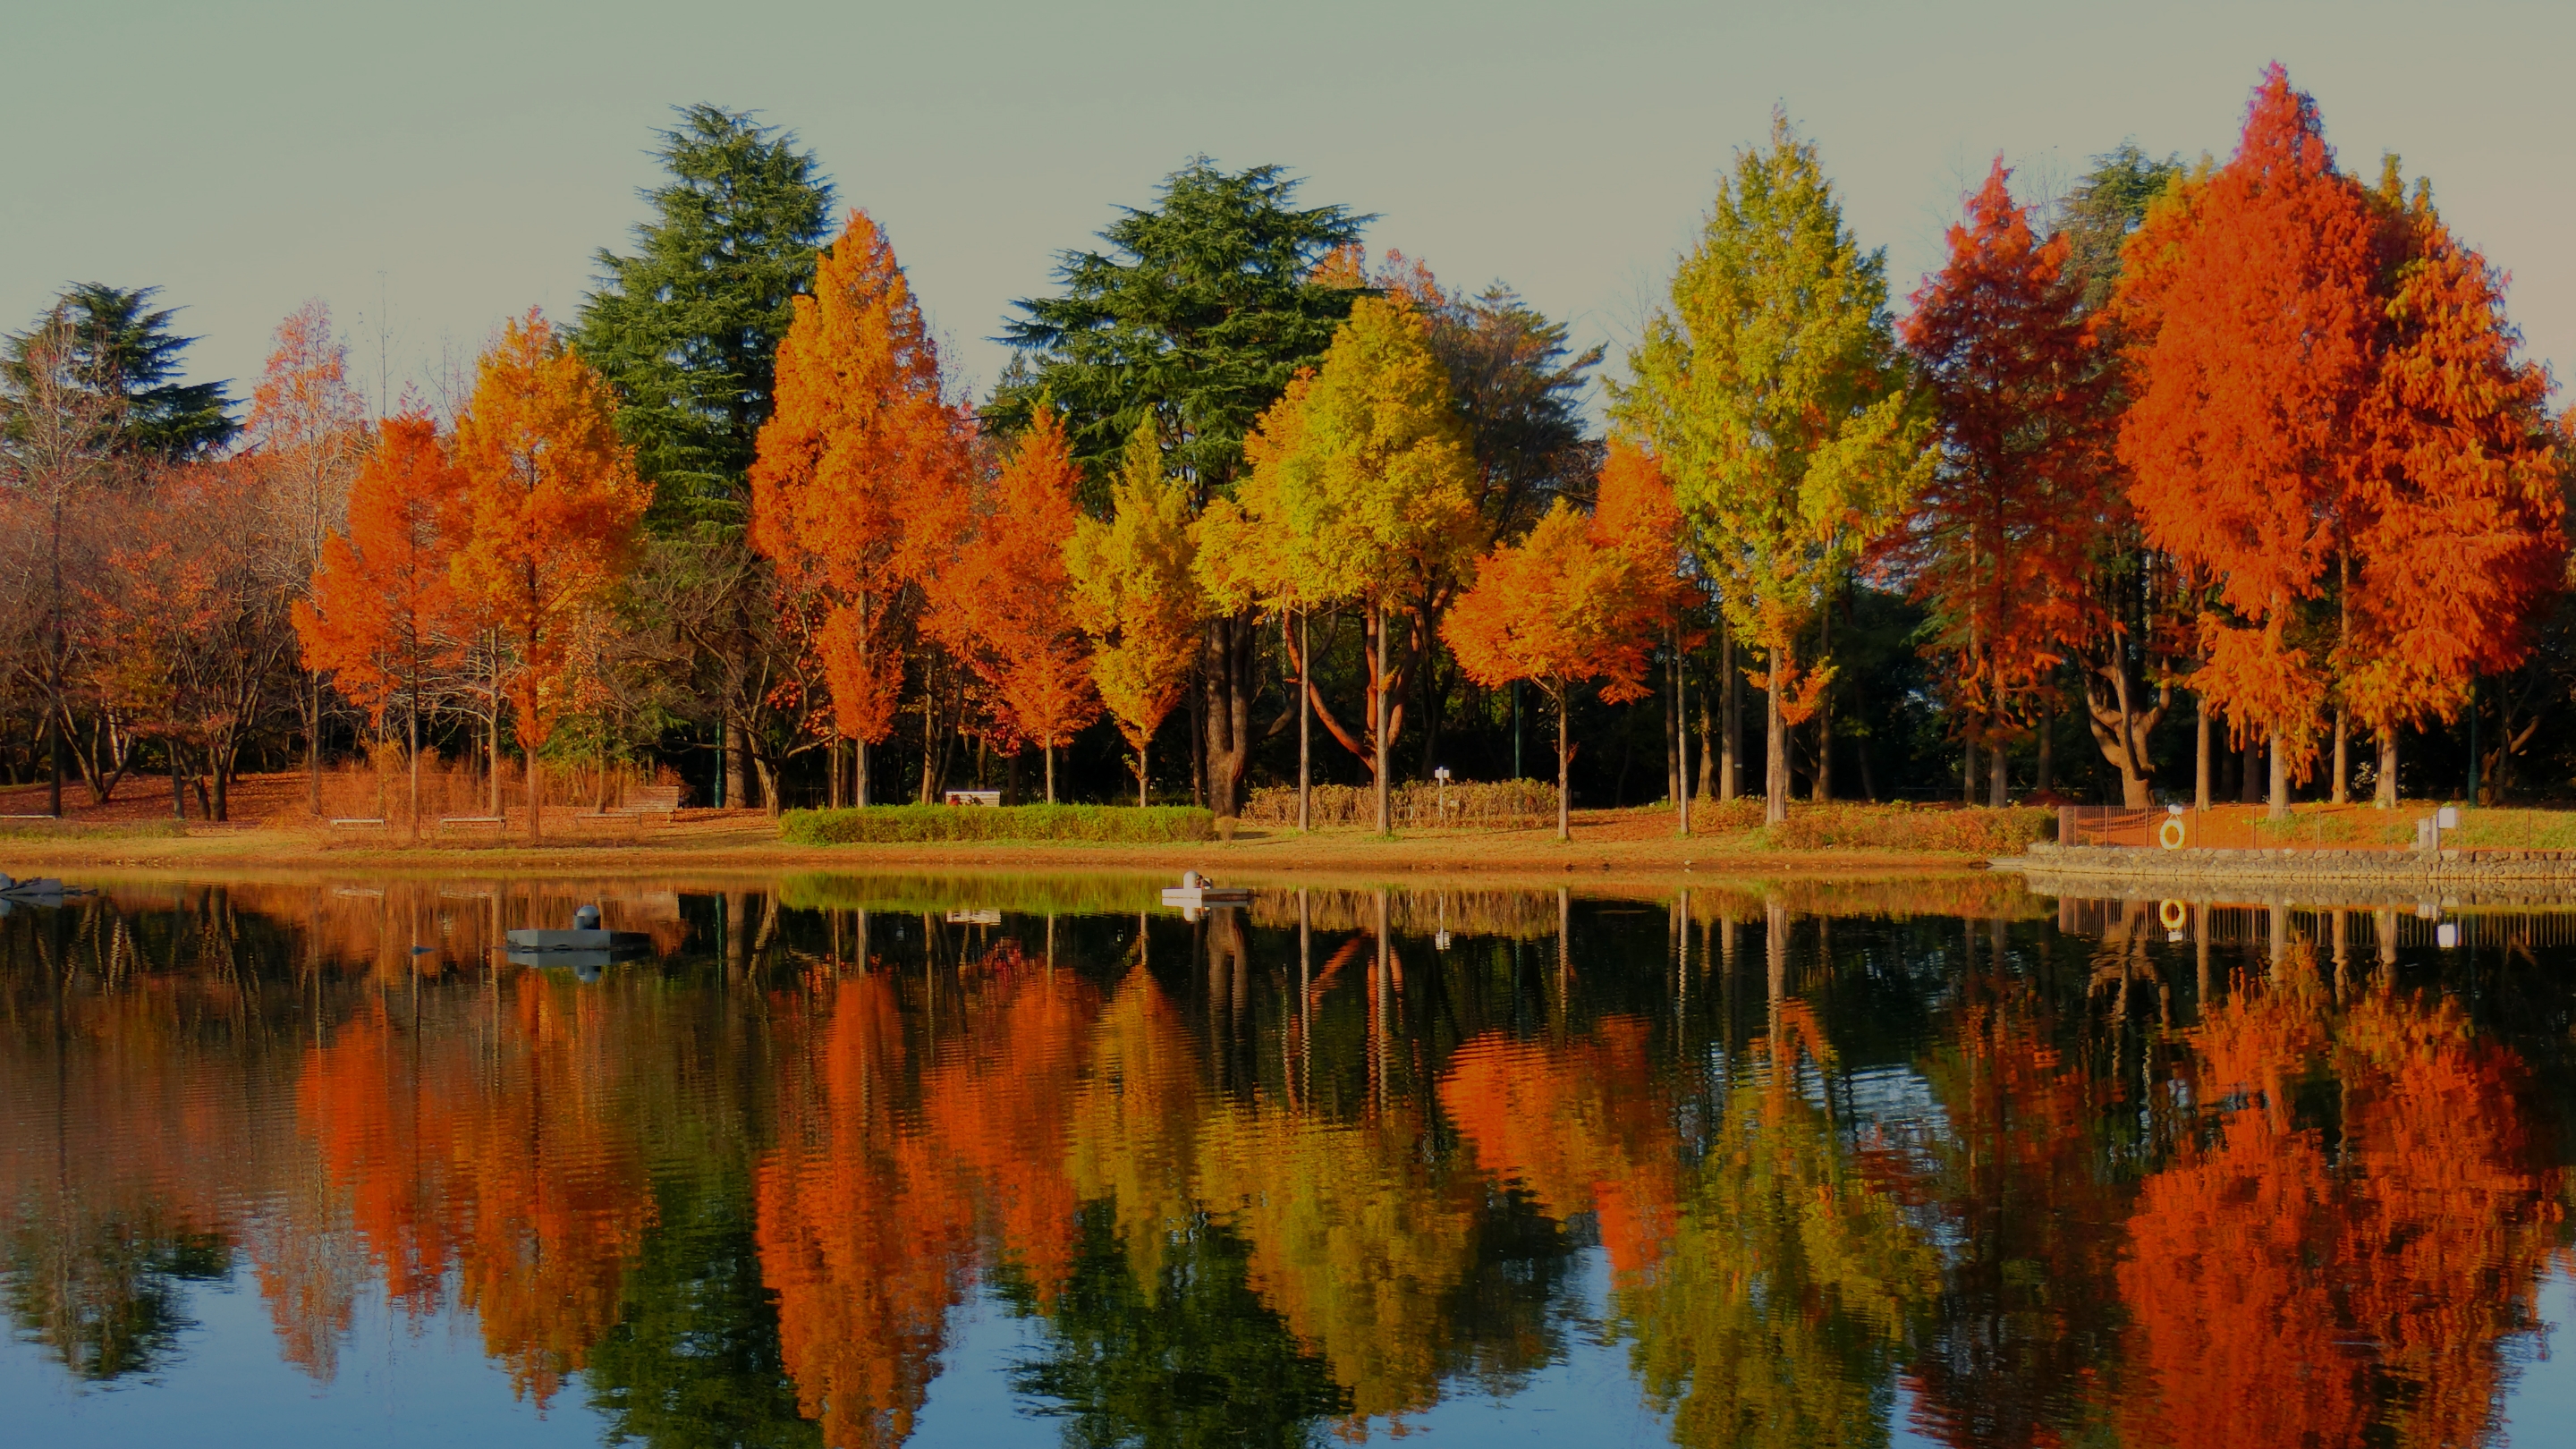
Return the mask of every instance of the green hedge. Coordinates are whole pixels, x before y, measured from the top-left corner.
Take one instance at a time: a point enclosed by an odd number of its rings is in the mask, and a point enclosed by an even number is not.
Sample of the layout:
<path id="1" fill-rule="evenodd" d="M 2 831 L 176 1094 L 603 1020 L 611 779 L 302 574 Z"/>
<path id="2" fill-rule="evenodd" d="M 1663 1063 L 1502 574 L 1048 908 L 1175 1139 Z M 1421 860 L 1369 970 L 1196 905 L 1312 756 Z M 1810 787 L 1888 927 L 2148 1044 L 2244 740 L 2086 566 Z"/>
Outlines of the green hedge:
<path id="1" fill-rule="evenodd" d="M 781 838 L 806 845 L 964 841 L 1075 841 L 1143 844 L 1209 840 L 1215 835 L 1213 813 L 1198 807 L 1133 807 L 1090 805 L 994 807 L 902 806 L 786 811 L 781 818 Z"/>

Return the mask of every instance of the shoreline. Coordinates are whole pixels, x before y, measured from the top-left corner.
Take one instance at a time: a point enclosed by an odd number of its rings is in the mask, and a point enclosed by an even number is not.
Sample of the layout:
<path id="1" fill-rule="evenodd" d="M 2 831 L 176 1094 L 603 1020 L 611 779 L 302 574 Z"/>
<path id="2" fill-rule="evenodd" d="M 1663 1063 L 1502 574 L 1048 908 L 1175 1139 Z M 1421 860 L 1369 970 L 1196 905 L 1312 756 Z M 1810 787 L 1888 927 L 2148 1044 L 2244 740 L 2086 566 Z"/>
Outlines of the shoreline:
<path id="1" fill-rule="evenodd" d="M 655 826 L 619 840 L 591 838 L 402 844 L 341 839 L 267 826 L 192 826 L 185 835 L 79 833 L 51 839 L 34 832 L 0 835 L 0 869 L 18 875 L 90 871 L 155 874 L 491 874 L 523 876 L 971 873 L 1177 875 L 1192 868 L 1233 884 L 1360 879 L 1394 881 L 1430 874 L 1473 878 L 1480 884 L 1553 886 L 1650 878 L 1679 885 L 1742 876 L 1884 877 L 1981 873 L 1989 868 L 1984 854 L 1839 848 L 1798 851 L 1752 849 L 1721 834 L 1640 838 L 1631 830 L 1559 843 L 1550 831 L 1422 833 L 1386 839 L 1365 832 L 1242 830 L 1234 840 L 1127 845 L 1086 842 L 923 842 L 810 846 L 783 842 L 765 822 L 710 822 L 682 827 Z"/>

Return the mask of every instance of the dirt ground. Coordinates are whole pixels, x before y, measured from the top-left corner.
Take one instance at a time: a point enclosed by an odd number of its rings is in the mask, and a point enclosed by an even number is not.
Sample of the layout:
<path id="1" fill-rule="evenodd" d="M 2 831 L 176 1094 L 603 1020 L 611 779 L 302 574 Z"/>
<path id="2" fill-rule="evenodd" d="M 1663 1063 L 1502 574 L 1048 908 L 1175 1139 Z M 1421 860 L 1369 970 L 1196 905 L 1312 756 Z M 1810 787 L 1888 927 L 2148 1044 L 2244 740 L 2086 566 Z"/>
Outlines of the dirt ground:
<path id="1" fill-rule="evenodd" d="M 85 787 L 66 787 L 64 822 L 0 819 L 0 869 L 15 874 L 107 867 L 159 871 L 392 871 L 408 874 L 464 870 L 563 875 L 682 870 L 710 872 L 969 870 L 1028 873 L 1200 871 L 1221 880 L 1362 878 L 1387 881 L 1423 872 L 1474 876 L 1498 885 L 1518 881 L 1560 883 L 1569 875 L 1593 881 L 1781 874 L 1871 876 L 1960 871 L 1981 864 L 1970 856 L 1856 851 L 1768 852 L 1752 850 L 1742 834 L 1677 836 L 1672 810 L 1576 811 L 1571 842 L 1558 842 L 1552 830 L 1409 832 L 1390 840 L 1362 830 L 1312 832 L 1245 826 L 1233 840 L 1159 845 L 940 843 L 803 847 L 780 841 L 771 818 L 759 810 L 685 810 L 671 817 L 600 816 L 572 806 L 547 809 L 539 845 L 527 843 L 524 812 L 513 817 L 506 837 L 487 825 L 453 825 L 413 844 L 377 826 L 329 827 L 305 813 L 305 777 L 286 773 L 243 777 L 232 793 L 232 823 L 200 822 L 193 798 L 184 836 L 133 833 L 173 821 L 167 781 L 128 780 L 104 808 L 91 804 Z M 45 809 L 44 786 L 0 788 L 0 815 L 33 815 Z"/>

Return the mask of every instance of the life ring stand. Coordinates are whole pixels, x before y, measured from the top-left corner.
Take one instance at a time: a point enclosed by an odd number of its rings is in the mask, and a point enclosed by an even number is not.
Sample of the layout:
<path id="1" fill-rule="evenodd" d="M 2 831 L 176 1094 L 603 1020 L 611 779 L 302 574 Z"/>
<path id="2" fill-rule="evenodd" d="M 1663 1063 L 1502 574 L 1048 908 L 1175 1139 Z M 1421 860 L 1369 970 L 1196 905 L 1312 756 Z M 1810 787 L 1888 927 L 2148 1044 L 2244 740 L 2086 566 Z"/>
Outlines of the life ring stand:
<path id="1" fill-rule="evenodd" d="M 2158 833 L 2158 842 L 2163 849 L 2174 850 L 2182 848 L 2187 841 L 2187 829 L 2180 817 L 2168 817 L 2161 826 Z"/>
<path id="2" fill-rule="evenodd" d="M 2182 901 L 2167 898 L 2160 905 L 2158 915 L 2160 923 L 2167 931 L 2178 931 L 2187 924 L 2187 909 Z"/>

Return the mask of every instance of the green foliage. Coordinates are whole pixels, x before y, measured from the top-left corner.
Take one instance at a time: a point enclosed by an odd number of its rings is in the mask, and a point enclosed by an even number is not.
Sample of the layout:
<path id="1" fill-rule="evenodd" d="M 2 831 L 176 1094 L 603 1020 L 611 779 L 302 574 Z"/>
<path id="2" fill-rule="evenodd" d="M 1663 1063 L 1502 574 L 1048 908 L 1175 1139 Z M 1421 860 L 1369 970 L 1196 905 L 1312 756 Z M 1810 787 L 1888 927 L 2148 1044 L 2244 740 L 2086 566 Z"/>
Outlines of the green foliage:
<path id="1" fill-rule="evenodd" d="M 195 339 L 173 335 L 168 328 L 175 309 L 146 310 L 159 288 L 120 289 L 96 282 L 76 284 L 60 294 L 34 329 L 8 337 L 5 358 L 0 358 L 0 381 L 11 395 L 22 395 L 29 386 L 30 351 L 51 325 L 61 323 L 73 338 L 69 371 L 82 387 L 114 401 L 114 451 L 178 461 L 220 451 L 238 431 L 224 382 L 189 384 L 174 381 L 181 373 L 180 353 Z"/>
<path id="2" fill-rule="evenodd" d="M 1429 322 L 1428 344 L 1447 372 L 1455 407 L 1466 424 L 1481 489 L 1479 503 L 1489 538 L 1518 538 L 1555 497 L 1587 493 L 1599 464 L 1599 445 L 1587 437 L 1581 408 L 1590 370 L 1601 362 L 1605 349 L 1598 344 L 1577 354 L 1570 349 L 1568 327 L 1533 308 L 1509 287 L 1497 281 L 1475 296 L 1443 294 L 1424 310 Z"/>
<path id="3" fill-rule="evenodd" d="M 1298 183 L 1273 164 L 1228 174 L 1202 155 L 1165 179 L 1156 207 L 1130 208 L 1100 236 L 1108 251 L 1066 251 L 1056 269 L 1061 295 L 1016 302 L 1024 316 L 1005 322 L 1001 340 L 1033 356 L 1034 365 L 1006 376 L 989 409 L 990 421 L 1005 432 L 1021 427 L 1041 395 L 1065 412 L 1074 455 L 1092 482 L 1084 502 L 1095 511 L 1131 435 L 1149 418 L 1172 451 L 1172 465 L 1203 489 L 1223 492 L 1242 468 L 1242 437 L 1297 372 L 1320 357 L 1359 291 L 1312 281 L 1314 265 L 1337 248 L 1355 244 L 1368 217 L 1335 205 L 1301 209 L 1292 205 Z"/>
<path id="4" fill-rule="evenodd" d="M 2082 305 L 2089 311 L 2098 309 L 2110 299 L 2120 274 L 2122 249 L 2130 233 L 2144 220 L 2149 206 L 2185 170 L 2178 155 L 2156 160 L 2149 157 L 2132 141 L 2125 141 L 2112 152 L 2094 158 L 2095 166 L 2063 201 L 2057 219 L 2057 230 L 2069 238 L 2068 274 L 2083 279 Z"/>
<path id="5" fill-rule="evenodd" d="M 1658 316 L 1631 357 L 1632 382 L 1614 389 L 1617 420 L 1659 454 L 1737 636 L 1760 647 L 1778 664 L 1795 665 L 1795 641 L 1871 542 L 1891 527 L 1932 464 L 1927 422 L 1911 391 L 1887 311 L 1883 251 L 1863 252 L 1847 229 L 1814 149 L 1776 115 L 1771 145 L 1742 151 L 1695 248 L 1673 276 L 1670 310 Z"/>
<path id="6" fill-rule="evenodd" d="M 614 385 L 620 401 L 619 430 L 636 452 L 638 472 L 657 487 L 653 523 L 664 528 L 698 516 L 738 517 L 759 428 L 772 412 L 776 352 L 792 318 L 791 298 L 811 285 L 817 250 L 830 236 L 831 187 L 793 134 L 754 124 L 749 114 L 700 103 L 679 109 L 680 124 L 661 133 L 659 155 L 672 180 L 642 193 L 656 218 L 635 227 L 636 256 L 598 252 L 599 286 L 584 302 L 575 339 L 580 352 Z"/>
<path id="7" fill-rule="evenodd" d="M 781 839 L 806 845 L 959 841 L 1026 842 L 1067 841 L 1144 844 L 1208 840 L 1214 835 L 1214 817 L 1206 808 L 1079 805 L 983 807 L 905 805 L 856 808 L 788 810 L 780 820 Z"/>
<path id="8" fill-rule="evenodd" d="M 1080 1213 L 1081 1237 L 1072 1275 L 1047 1319 L 1045 1355 L 1014 1367 L 1013 1390 L 1038 1401 L 1037 1412 L 1066 1419 L 1061 1441 L 1071 1449 L 1320 1445 L 1324 1418 L 1346 1414 L 1351 1404 L 1320 1355 L 1301 1342 L 1249 1284 L 1250 1244 L 1221 1224 L 1203 1221 L 1166 1248 L 1157 1271 L 1142 1276 L 1122 1242 L 1111 1203 L 1087 1203 Z M 1015 1291 L 1023 1314 L 1036 1311 L 1031 1294 Z"/>
<path id="9" fill-rule="evenodd" d="M 640 1257 L 623 1275 L 621 1319 L 592 1353 L 584 1378 L 592 1407 L 605 1417 L 607 1443 L 641 1442 L 657 1449 L 764 1449 L 820 1445 L 819 1426 L 800 1417 L 796 1388 L 783 1363 L 774 1297 L 762 1278 L 749 1184 L 740 1174 L 708 1174 L 705 1183 L 674 1179 L 658 1185 L 656 1230 L 645 1236 Z"/>

